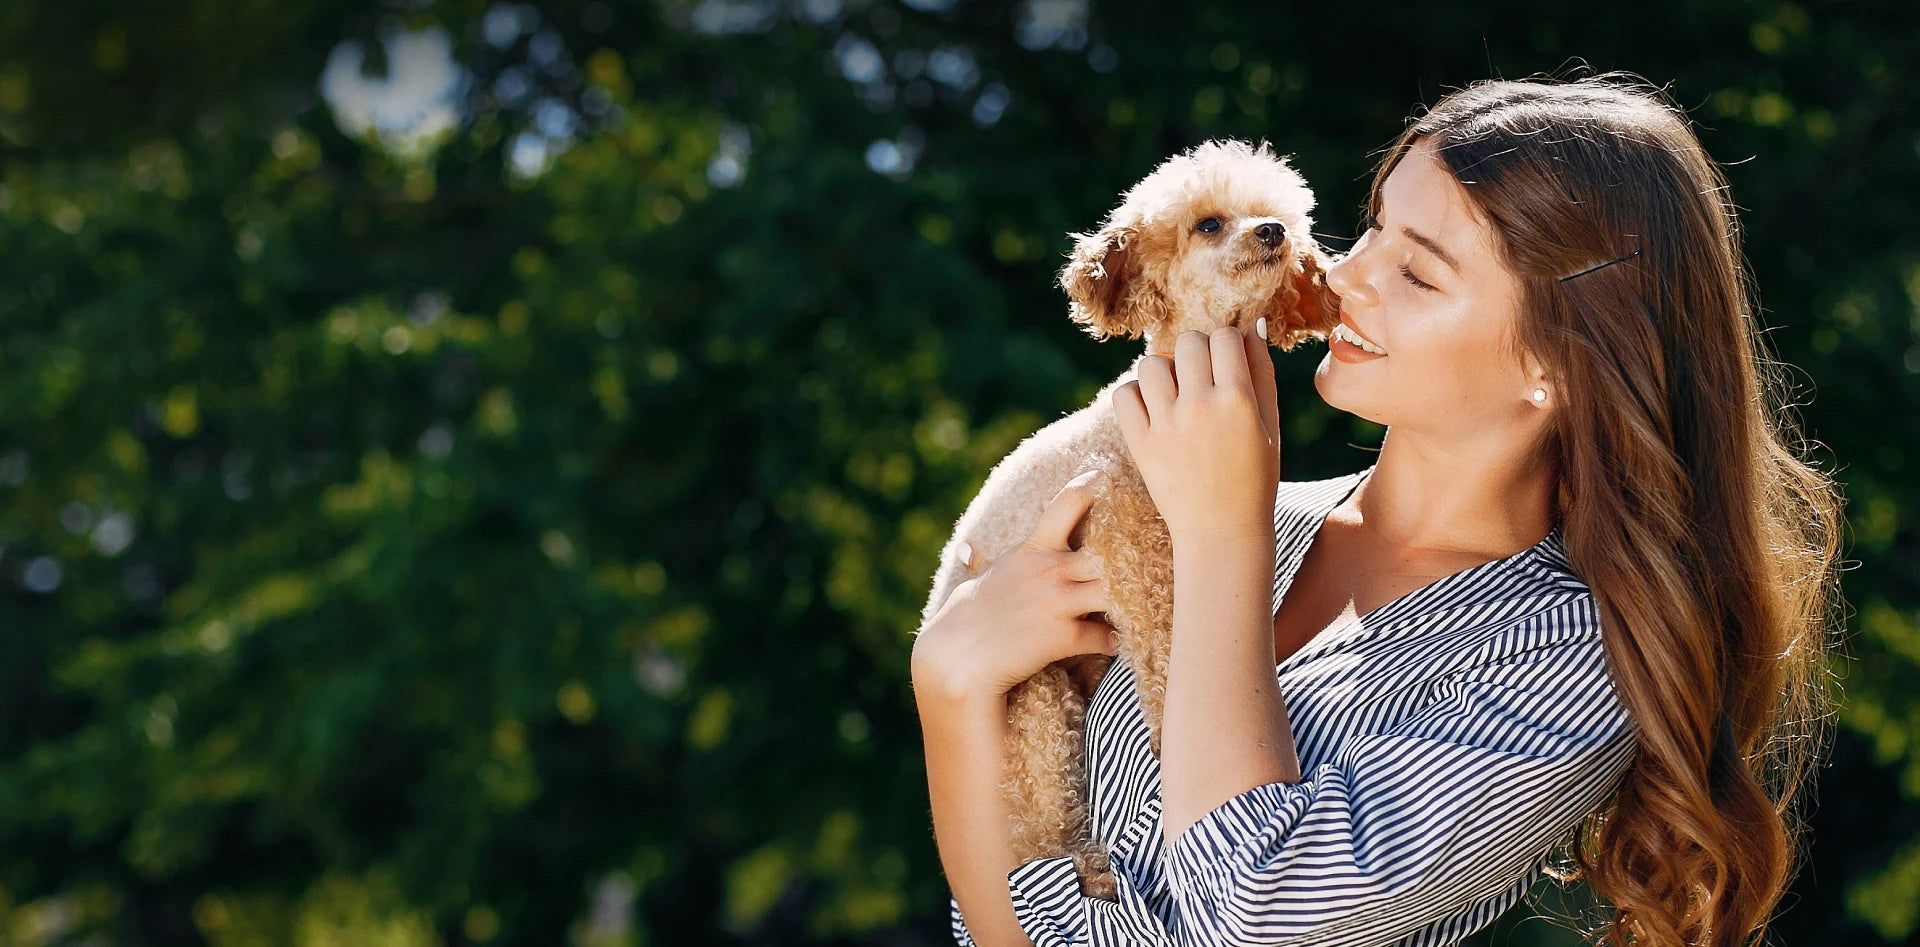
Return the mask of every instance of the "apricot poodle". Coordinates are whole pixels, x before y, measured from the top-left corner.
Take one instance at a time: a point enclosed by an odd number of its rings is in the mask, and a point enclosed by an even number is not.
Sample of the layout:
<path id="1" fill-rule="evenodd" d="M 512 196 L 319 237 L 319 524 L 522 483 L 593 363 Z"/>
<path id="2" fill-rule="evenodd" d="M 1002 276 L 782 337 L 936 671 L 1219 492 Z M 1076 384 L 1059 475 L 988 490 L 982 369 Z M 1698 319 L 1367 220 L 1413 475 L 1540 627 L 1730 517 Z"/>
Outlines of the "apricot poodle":
<path id="1" fill-rule="evenodd" d="M 1096 338 L 1144 338 L 1149 352 L 1170 353 L 1181 331 L 1251 326 L 1265 316 L 1271 343 L 1289 351 L 1306 339 L 1324 340 L 1338 320 L 1338 302 L 1323 280 L 1328 259 L 1310 233 L 1314 197 L 1301 176 L 1267 146 L 1214 140 L 1168 159 L 1130 189 L 1096 232 L 1071 235 L 1076 243 L 1058 281 L 1071 301 L 1070 318 Z M 1070 479 L 1092 468 L 1107 474 L 1073 541 L 1099 557 L 1115 609 L 1105 617 L 1116 630 L 1119 656 L 1130 664 L 1156 756 L 1171 635 L 1173 574 L 1169 535 L 1126 449 L 1111 407 L 1112 390 L 1135 377 L 1131 368 L 1100 391 L 1088 405 L 1032 434 L 997 464 L 955 527 L 934 578 L 922 625 L 972 572 L 957 554 L 963 541 L 990 563 L 1030 535 L 1042 510 Z M 1020 861 L 1072 855 L 1085 893 L 1111 900 L 1117 895 L 1104 840 L 1091 837 L 1082 727 L 1088 699 L 1114 658 L 1096 653 L 1053 664 L 1010 692 L 1007 757 L 1002 786 L 1011 808 L 1013 849 Z"/>

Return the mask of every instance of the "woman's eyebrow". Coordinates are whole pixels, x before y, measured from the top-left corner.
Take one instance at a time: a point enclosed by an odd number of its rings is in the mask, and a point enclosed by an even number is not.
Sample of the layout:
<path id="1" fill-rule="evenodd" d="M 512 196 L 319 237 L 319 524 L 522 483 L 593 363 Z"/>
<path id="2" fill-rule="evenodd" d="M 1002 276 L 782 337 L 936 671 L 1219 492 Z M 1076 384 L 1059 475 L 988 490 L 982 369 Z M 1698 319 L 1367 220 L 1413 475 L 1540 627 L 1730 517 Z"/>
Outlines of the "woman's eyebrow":
<path id="1" fill-rule="evenodd" d="M 1432 253 L 1457 273 L 1460 269 L 1458 262 L 1436 242 L 1430 238 L 1404 225 L 1401 230 L 1406 237 Z"/>

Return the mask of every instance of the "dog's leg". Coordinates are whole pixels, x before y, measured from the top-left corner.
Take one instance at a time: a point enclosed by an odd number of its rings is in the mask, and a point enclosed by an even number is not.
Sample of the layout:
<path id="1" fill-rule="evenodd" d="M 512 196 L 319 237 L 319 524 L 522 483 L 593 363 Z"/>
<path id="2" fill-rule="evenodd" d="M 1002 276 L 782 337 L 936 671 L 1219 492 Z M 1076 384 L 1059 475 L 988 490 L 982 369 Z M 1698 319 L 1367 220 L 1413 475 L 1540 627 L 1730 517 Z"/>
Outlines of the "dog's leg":
<path id="1" fill-rule="evenodd" d="M 1077 854 L 1082 850 L 1089 832 L 1089 811 L 1087 806 L 1084 731 L 1086 703 L 1065 669 L 1056 663 L 1009 691 L 1006 763 L 1002 789 L 1009 806 L 1013 854 L 1018 861 Z"/>
<path id="2" fill-rule="evenodd" d="M 1150 749 L 1158 756 L 1166 674 L 1170 655 L 1173 576 L 1171 537 L 1135 465 L 1127 457 L 1110 469 L 1103 502 L 1095 504 L 1089 514 L 1088 545 L 1101 558 L 1115 611 L 1108 616 L 1117 633 L 1120 660 L 1126 660 L 1135 677 L 1136 692 L 1149 730 Z"/>

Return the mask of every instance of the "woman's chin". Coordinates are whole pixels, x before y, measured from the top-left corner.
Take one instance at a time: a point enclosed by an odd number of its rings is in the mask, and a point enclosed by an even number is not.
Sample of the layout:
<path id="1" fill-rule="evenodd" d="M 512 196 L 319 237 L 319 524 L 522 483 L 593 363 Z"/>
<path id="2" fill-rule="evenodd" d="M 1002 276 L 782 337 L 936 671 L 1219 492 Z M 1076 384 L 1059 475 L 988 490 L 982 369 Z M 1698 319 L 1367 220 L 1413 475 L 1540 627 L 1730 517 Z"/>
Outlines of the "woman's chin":
<path id="1" fill-rule="evenodd" d="M 1349 399 L 1341 381 L 1333 377 L 1340 371 L 1329 353 L 1319 362 L 1313 377 L 1314 388 L 1328 405 L 1343 410 L 1350 410 L 1346 405 Z"/>
<path id="2" fill-rule="evenodd" d="M 1375 415 L 1380 413 L 1367 404 L 1364 398 L 1334 377 L 1339 370 L 1330 368 L 1333 358 L 1326 356 L 1314 375 L 1314 386 L 1324 403 L 1337 410 L 1371 422 L 1385 426 L 1386 422 Z"/>

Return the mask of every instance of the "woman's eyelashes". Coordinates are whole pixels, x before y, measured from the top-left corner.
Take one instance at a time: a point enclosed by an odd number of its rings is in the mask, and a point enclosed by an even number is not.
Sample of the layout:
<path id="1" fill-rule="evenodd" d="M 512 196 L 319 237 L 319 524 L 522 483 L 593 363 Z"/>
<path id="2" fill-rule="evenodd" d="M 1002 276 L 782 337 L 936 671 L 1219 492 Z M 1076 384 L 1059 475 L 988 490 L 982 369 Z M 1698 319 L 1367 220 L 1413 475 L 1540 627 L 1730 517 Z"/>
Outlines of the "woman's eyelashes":
<path id="1" fill-rule="evenodd" d="M 1360 220 L 1361 229 L 1359 237 L 1356 241 L 1356 246 L 1373 232 L 1383 230 L 1383 225 L 1375 213 L 1365 213 Z M 1407 262 L 1402 262 L 1398 269 L 1403 278 L 1415 288 L 1424 291 L 1434 291 L 1438 288 L 1422 280 L 1414 274 Z"/>
<path id="2" fill-rule="evenodd" d="M 1426 291 L 1433 291 L 1435 287 L 1418 278 L 1411 270 L 1409 264 L 1403 263 L 1399 266 L 1399 271 L 1406 281 L 1418 289 Z"/>

